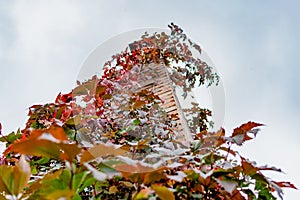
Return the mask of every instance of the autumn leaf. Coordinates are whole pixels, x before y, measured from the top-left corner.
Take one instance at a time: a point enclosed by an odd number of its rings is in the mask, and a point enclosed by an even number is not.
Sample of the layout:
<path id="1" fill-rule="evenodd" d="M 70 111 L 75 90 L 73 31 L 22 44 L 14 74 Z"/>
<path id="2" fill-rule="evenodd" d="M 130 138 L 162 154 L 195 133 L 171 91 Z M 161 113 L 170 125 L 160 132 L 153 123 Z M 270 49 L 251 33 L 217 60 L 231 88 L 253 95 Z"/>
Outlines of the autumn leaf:
<path id="1" fill-rule="evenodd" d="M 137 100 L 136 100 L 133 106 L 134 109 L 140 108 L 141 107 L 147 103 L 145 101 Z"/>
<path id="2" fill-rule="evenodd" d="M 281 169 L 276 167 L 270 166 L 264 165 L 266 166 L 261 166 L 257 168 L 260 170 L 268 170 L 280 172 L 283 172 Z"/>
<path id="3" fill-rule="evenodd" d="M 78 154 L 81 152 L 81 148 L 76 144 L 71 144 L 65 141 L 66 135 L 64 131 L 61 127 L 52 126 L 48 129 L 42 130 L 34 130 L 31 135 L 27 138 L 25 138 L 12 144 L 5 150 L 4 155 L 6 155 L 11 152 L 35 156 L 41 156 L 53 158 L 60 160 L 66 160 L 71 162 L 76 156 Z"/>
<path id="4" fill-rule="evenodd" d="M 248 161 L 244 158 L 242 158 L 242 163 L 241 161 L 243 171 L 246 175 L 250 175 L 251 176 L 257 173 L 258 169 L 257 167 L 253 166 L 253 164 Z"/>
<path id="5" fill-rule="evenodd" d="M 59 126 L 54 124 L 50 128 L 46 129 L 38 130 L 40 129 L 33 130 L 31 133 L 31 137 L 39 137 L 43 135 L 45 133 L 50 134 L 56 139 L 59 141 L 68 140 L 68 138 L 63 128 Z"/>
<path id="6" fill-rule="evenodd" d="M 254 128 L 259 126 L 263 126 L 263 124 L 258 123 L 249 121 L 249 122 L 242 125 L 239 127 L 242 129 L 246 132 L 247 132 Z"/>
<path id="7" fill-rule="evenodd" d="M 118 148 L 113 147 L 115 146 L 109 146 L 102 144 L 98 144 L 93 147 L 85 151 L 84 152 L 80 160 L 81 163 L 88 162 L 97 158 L 98 158 L 102 156 L 111 155 L 118 156 L 122 155 L 126 155 L 127 152 L 125 150 Z"/>
<path id="8" fill-rule="evenodd" d="M 284 182 L 286 181 L 281 182 L 271 181 L 280 187 L 282 188 L 283 187 L 291 188 L 296 189 L 298 188 L 293 184 L 289 182 Z"/>
<path id="9" fill-rule="evenodd" d="M 95 92 L 96 84 L 96 80 L 97 79 L 93 78 L 88 81 L 79 85 L 75 88 L 73 89 L 72 94 L 74 97 L 84 95 L 93 94 Z"/>
<path id="10" fill-rule="evenodd" d="M 241 193 L 239 190 L 235 189 L 232 193 L 231 198 L 230 196 L 230 200 L 246 200 L 246 199 Z"/>
<path id="11" fill-rule="evenodd" d="M 235 143 L 236 144 L 240 146 L 246 141 L 249 140 L 253 139 L 256 135 L 257 134 L 257 130 L 252 129 L 259 126 L 263 126 L 263 124 L 261 124 L 249 121 L 249 122 L 244 124 L 237 128 L 235 128 L 231 136 L 232 137 L 227 138 L 229 142 Z M 250 133 L 253 135 L 252 137 L 249 135 Z"/>
<path id="12" fill-rule="evenodd" d="M 46 140 L 39 140 L 29 139 L 27 140 L 18 142 L 11 145 L 4 153 L 6 155 L 10 152 L 12 152 L 29 155 L 36 156 L 41 156 L 54 158 L 60 160 L 65 160 L 72 161 L 75 157 L 81 150 L 82 149 L 77 146 L 77 144 L 70 144 L 58 143 Z"/>
<path id="13" fill-rule="evenodd" d="M 107 88 L 107 86 L 99 85 L 101 86 L 97 86 L 95 96 L 102 96 L 105 92 Z"/>
<path id="14" fill-rule="evenodd" d="M 143 140 L 138 141 L 140 142 L 134 143 L 129 143 L 122 146 L 121 149 L 128 151 L 130 151 L 131 148 L 132 150 L 132 148 L 136 150 L 144 149 L 150 146 L 147 144 L 152 140 L 148 139 L 145 139 Z"/>
<path id="15" fill-rule="evenodd" d="M 63 94 L 63 96 L 60 92 L 56 98 L 55 103 L 63 104 L 68 103 L 72 100 L 72 94 L 71 92 L 67 94 Z"/>
<path id="16" fill-rule="evenodd" d="M 117 170 L 122 174 L 122 176 L 127 178 L 134 182 L 141 181 L 146 184 L 152 183 L 158 180 L 165 178 L 165 176 L 163 173 L 164 170 L 168 168 L 165 167 L 155 168 L 147 166 L 143 166 L 141 163 L 137 162 L 136 165 L 126 164 L 119 164 L 114 168 Z"/>

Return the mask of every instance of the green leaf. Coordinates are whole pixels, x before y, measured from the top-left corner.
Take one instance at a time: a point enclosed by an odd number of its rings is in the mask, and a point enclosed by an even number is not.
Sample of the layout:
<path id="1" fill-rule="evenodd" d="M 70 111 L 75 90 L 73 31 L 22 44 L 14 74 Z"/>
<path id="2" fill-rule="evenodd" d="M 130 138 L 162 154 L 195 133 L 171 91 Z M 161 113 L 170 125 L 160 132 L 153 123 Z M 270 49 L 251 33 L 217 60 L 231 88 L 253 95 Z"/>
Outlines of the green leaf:
<path id="1" fill-rule="evenodd" d="M 61 182 L 61 185 L 65 186 L 69 186 L 70 181 L 72 176 L 72 172 L 68 169 L 67 169 L 63 170 L 63 171 L 59 177 L 59 181 Z"/>
<path id="2" fill-rule="evenodd" d="M 72 181 L 72 189 L 77 190 L 75 191 L 79 191 L 80 187 L 83 183 L 84 182 L 86 177 L 87 177 L 87 172 L 85 171 L 82 172 L 77 174 L 74 174 Z"/>
<path id="3" fill-rule="evenodd" d="M 82 200 L 81 196 L 77 193 L 75 193 L 72 199 L 73 200 Z"/>
<path id="4" fill-rule="evenodd" d="M 20 160 L 18 162 L 14 168 L 14 194 L 17 195 L 22 192 L 24 188 L 27 184 L 30 178 L 31 174 L 31 169 L 29 163 L 26 161 L 24 156 L 21 156 Z"/>
<path id="5" fill-rule="evenodd" d="M 14 195 L 16 196 L 23 192 L 23 189 L 26 187 L 29 180 L 30 179 L 31 171 L 29 163 L 26 161 L 24 156 L 21 156 L 20 160 L 19 161 L 16 165 L 17 166 L 8 166 L 4 165 L 0 166 L 0 191 L 10 195 Z"/>
<path id="6" fill-rule="evenodd" d="M 101 163 L 96 167 L 100 170 L 98 171 L 101 171 L 108 174 L 111 173 L 115 173 L 119 172 L 115 169 L 103 163 Z"/>
<path id="7" fill-rule="evenodd" d="M 48 163 L 50 160 L 50 158 L 46 157 L 44 157 L 34 162 L 37 164 L 41 164 L 40 165 Z"/>
<path id="8" fill-rule="evenodd" d="M 84 181 L 80 187 L 78 191 L 79 192 L 83 191 L 85 188 L 89 186 L 94 184 L 96 180 L 93 176 L 89 174 Z"/>
<path id="9" fill-rule="evenodd" d="M 81 123 L 81 119 L 80 115 L 76 115 L 76 116 L 70 119 L 65 122 L 66 124 L 72 126 L 76 126 L 80 124 Z"/>
<path id="10" fill-rule="evenodd" d="M 18 139 L 17 135 L 13 132 L 9 134 L 6 138 L 9 143 L 11 143 L 15 141 L 17 139 Z"/>
<path id="11" fill-rule="evenodd" d="M 88 94 L 88 90 L 87 89 L 84 85 L 80 85 L 78 86 L 73 90 L 72 94 L 74 97 L 82 95 L 87 95 Z"/>
<path id="12" fill-rule="evenodd" d="M 135 125 L 139 125 L 141 123 L 139 119 L 135 119 L 132 123 Z"/>
<path id="13" fill-rule="evenodd" d="M 0 189 L 1 193 L 10 194 L 14 193 L 13 192 L 13 188 L 12 187 L 14 179 L 13 172 L 13 168 L 5 165 L 1 165 L 3 166 L 0 166 Z"/>

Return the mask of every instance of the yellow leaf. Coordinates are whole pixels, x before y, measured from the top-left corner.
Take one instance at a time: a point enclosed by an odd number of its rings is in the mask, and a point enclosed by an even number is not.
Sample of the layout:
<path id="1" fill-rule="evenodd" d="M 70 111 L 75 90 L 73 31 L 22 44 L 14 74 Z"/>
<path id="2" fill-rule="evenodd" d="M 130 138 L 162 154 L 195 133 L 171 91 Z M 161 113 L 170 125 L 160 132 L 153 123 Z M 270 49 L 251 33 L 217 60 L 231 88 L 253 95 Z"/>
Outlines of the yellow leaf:
<path id="1" fill-rule="evenodd" d="M 44 197 L 47 200 L 59 199 L 68 200 L 72 200 L 72 196 L 73 197 L 75 192 L 72 190 L 64 189 L 66 190 L 57 190 L 53 192 L 50 193 Z"/>
<path id="2" fill-rule="evenodd" d="M 109 187 L 109 193 L 114 193 L 118 192 L 117 186 L 113 186 Z"/>
<path id="3" fill-rule="evenodd" d="M 160 199 L 165 200 L 175 200 L 175 196 L 174 196 L 173 192 L 170 191 L 167 187 L 159 185 L 151 185 L 152 190 L 153 189 Z"/>

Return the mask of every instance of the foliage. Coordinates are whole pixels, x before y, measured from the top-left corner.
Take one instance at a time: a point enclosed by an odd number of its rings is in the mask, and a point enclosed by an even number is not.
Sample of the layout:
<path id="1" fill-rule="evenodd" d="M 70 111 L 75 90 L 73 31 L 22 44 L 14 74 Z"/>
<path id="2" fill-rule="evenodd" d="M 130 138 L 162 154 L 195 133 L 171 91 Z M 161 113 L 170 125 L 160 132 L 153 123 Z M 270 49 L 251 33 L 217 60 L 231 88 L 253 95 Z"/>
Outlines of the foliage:
<path id="1" fill-rule="evenodd" d="M 136 85 L 140 76 L 139 71 L 154 63 L 167 65 L 174 87 L 180 88 L 185 99 L 196 85 L 211 84 L 218 81 L 218 76 L 212 72 L 212 68 L 200 59 L 193 56 L 192 49 L 201 54 L 201 48 L 190 40 L 177 25 L 170 24 L 171 34 L 162 33 L 153 35 L 145 34 L 140 40 L 130 44 L 131 48 L 114 56 L 104 66 L 103 74 L 100 78 L 95 76 L 88 80 L 78 84 L 70 93 L 58 95 L 54 103 L 29 107 L 29 118 L 24 129 L 1 137 L 1 141 L 6 143 L 7 148 L 1 158 L 0 175 L 0 199 L 150 199 L 160 199 L 164 200 L 185 199 L 275 199 L 274 191 L 282 199 L 282 187 L 297 188 L 289 182 L 277 182 L 265 176 L 262 171 L 268 170 L 282 172 L 275 167 L 259 166 L 242 156 L 234 149 L 235 145 L 240 146 L 255 137 L 261 124 L 253 122 L 248 122 L 235 129 L 232 133 L 226 135 L 224 129 L 214 132 L 208 132 L 210 111 L 199 107 L 195 102 L 191 107 L 183 110 L 188 120 L 193 140 L 189 141 L 178 139 L 180 132 L 176 131 L 175 116 L 162 108 L 163 100 L 149 89 L 137 90 Z"/>

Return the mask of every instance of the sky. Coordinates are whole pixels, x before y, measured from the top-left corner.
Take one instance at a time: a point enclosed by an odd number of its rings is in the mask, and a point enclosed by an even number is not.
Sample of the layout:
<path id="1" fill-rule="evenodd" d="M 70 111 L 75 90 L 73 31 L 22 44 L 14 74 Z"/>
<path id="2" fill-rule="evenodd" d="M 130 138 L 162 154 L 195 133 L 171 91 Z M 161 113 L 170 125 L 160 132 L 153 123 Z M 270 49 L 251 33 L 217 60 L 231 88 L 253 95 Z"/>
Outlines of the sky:
<path id="1" fill-rule="evenodd" d="M 64 0 L 44 1 L 8 1 L 0 0 L 0 89 L 1 93 L 0 106 L 0 121 L 3 127 L 3 132 L 7 133 L 24 127 L 27 117 L 28 107 L 34 104 L 40 104 L 54 101 L 56 96 L 60 92 L 69 92 L 74 86 L 83 64 L 90 53 L 98 46 L 114 36 L 140 28 L 166 28 L 170 22 L 174 22 L 182 27 L 191 39 L 202 46 L 213 62 L 222 80 L 225 96 L 225 117 L 223 125 L 228 134 L 236 127 L 250 120 L 265 124 L 255 140 L 248 142 L 240 149 L 244 155 L 261 165 L 270 164 L 281 168 L 286 174 L 270 174 L 276 181 L 281 179 L 291 181 L 300 187 L 300 178 L 299 174 L 300 132 L 297 127 L 300 121 L 300 89 L 297 81 L 300 74 L 300 60 L 298 56 L 300 43 L 299 2 L 290 0 L 284 1 L 240 1 L 236 0 L 224 1 L 193 0 L 189 1 L 160 1 L 156 0 L 148 1 L 129 0 L 125 1 L 68 1 Z M 298 199 L 300 191 L 286 189 L 284 198 L 289 200 Z"/>

